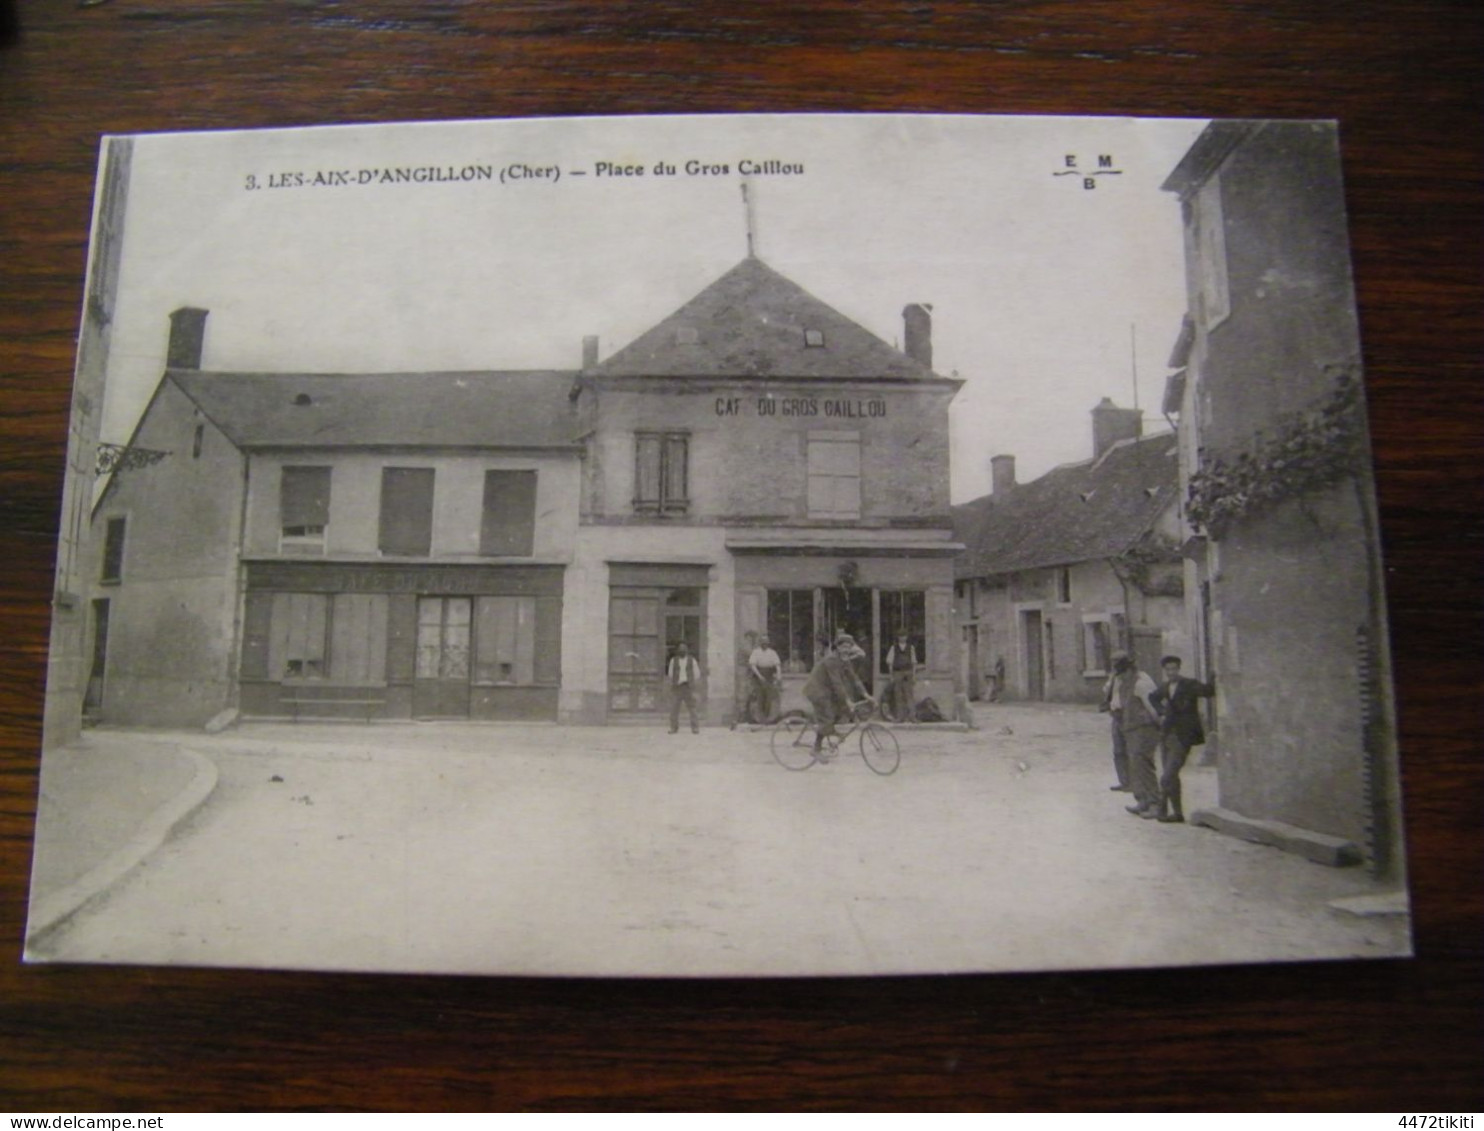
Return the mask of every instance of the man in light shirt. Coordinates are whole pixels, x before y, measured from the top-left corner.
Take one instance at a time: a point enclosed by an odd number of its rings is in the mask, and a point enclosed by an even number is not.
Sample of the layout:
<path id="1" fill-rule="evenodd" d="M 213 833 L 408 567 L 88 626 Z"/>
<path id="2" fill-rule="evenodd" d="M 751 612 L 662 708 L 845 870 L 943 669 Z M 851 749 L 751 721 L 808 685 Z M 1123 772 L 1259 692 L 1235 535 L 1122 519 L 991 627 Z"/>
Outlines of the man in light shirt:
<path id="1" fill-rule="evenodd" d="M 770 724 L 775 721 L 781 668 L 781 661 L 777 652 L 771 647 L 769 637 L 763 636 L 748 657 L 748 666 L 751 684 L 747 712 L 753 723 Z"/>
<path id="2" fill-rule="evenodd" d="M 1108 704 L 1120 723 L 1128 762 L 1129 782 L 1136 804 L 1127 807 L 1127 811 L 1146 819 L 1158 819 L 1161 795 L 1154 756 L 1160 741 L 1160 713 L 1152 698 L 1158 689 L 1150 676 L 1138 670 L 1131 656 L 1125 651 L 1115 651 L 1110 658 L 1114 677 Z"/>
<path id="3" fill-rule="evenodd" d="M 687 706 L 692 733 L 699 734 L 695 697 L 696 688 L 702 678 L 699 662 L 689 654 L 688 645 L 683 641 L 677 644 L 675 653 L 667 664 L 667 682 L 670 692 L 671 704 L 669 734 L 678 733 L 679 713 L 682 702 Z"/>

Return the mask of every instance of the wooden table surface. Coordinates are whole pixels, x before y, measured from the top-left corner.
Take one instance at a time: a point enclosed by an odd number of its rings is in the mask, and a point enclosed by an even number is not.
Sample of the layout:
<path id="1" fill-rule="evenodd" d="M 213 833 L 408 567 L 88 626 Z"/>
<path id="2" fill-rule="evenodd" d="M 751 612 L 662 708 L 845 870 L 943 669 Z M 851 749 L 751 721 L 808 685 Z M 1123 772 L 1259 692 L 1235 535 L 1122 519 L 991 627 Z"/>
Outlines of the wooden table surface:
<path id="1" fill-rule="evenodd" d="M 0 54 L 0 521 L 9 541 L 0 574 L 6 622 L 0 650 L 0 1108 L 47 1111 L 299 1108 L 1368 1109 L 1447 1113 L 1484 1107 L 1484 867 L 1480 654 L 1481 317 L 1484 19 L 1473 0 L 1006 2 L 734 2 L 307 0 L 19 0 Z M 125 968 L 22 968 L 19 960 L 38 769 L 45 646 L 69 394 L 99 133 L 498 116 L 852 110 L 1339 118 L 1342 134 L 1388 564 L 1418 957 L 1413 961 L 1021 976 L 738 982 L 586 981 L 358 976 Z"/>

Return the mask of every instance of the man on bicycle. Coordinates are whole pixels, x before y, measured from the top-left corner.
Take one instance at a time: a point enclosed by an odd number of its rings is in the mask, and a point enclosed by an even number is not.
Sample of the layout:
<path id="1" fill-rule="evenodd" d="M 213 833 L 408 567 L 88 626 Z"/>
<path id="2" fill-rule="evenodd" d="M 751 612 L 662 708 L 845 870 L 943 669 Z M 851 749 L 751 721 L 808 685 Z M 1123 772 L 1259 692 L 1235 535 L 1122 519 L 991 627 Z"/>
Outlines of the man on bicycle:
<path id="1" fill-rule="evenodd" d="M 814 757 L 820 760 L 825 737 L 836 734 L 835 722 L 853 718 L 852 710 L 855 703 L 870 698 L 851 665 L 846 658 L 857 650 L 852 636 L 841 633 L 814 667 L 804 688 L 804 695 L 813 707 L 816 721 L 814 745 Z"/>

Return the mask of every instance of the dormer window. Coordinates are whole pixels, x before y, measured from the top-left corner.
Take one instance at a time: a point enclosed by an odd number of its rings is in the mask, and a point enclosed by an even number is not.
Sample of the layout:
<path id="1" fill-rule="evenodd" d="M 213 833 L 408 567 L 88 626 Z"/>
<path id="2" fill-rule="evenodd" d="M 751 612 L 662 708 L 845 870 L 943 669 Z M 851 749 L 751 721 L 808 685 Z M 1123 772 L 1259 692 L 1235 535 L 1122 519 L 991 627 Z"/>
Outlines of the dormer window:
<path id="1" fill-rule="evenodd" d="M 805 348 L 824 348 L 825 344 L 825 337 L 823 331 L 818 329 L 806 329 L 804 331 Z"/>

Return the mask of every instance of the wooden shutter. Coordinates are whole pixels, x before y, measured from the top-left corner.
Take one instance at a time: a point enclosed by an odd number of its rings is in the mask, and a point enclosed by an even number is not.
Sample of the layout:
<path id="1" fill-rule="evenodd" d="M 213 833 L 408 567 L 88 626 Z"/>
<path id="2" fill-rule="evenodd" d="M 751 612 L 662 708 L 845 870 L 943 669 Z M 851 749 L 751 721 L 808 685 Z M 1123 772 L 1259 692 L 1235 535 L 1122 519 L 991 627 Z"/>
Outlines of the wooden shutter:
<path id="1" fill-rule="evenodd" d="M 530 556 L 533 550 L 537 484 L 537 472 L 490 470 L 485 473 L 481 538 L 481 554 L 491 556 Z"/>
<path id="2" fill-rule="evenodd" d="M 382 475 L 382 488 L 378 547 L 383 553 L 411 556 L 427 556 L 431 553 L 434 470 L 429 468 L 384 468 Z"/>

